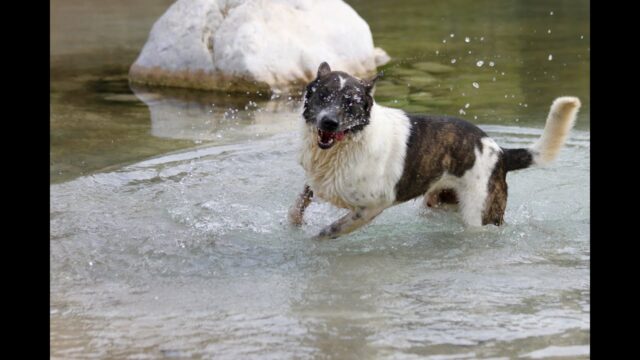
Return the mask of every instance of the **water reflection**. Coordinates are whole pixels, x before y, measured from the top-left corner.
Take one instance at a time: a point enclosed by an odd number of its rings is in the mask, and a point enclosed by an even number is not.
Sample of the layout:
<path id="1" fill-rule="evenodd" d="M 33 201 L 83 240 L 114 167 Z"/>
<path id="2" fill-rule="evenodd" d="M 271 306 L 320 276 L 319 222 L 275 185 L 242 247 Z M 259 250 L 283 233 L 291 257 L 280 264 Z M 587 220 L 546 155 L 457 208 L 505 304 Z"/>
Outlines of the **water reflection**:
<path id="1" fill-rule="evenodd" d="M 270 135 L 294 129 L 298 124 L 301 104 L 298 97 L 265 95 L 260 93 L 232 94 L 221 92 L 205 92 L 165 88 L 151 88 L 131 85 L 131 89 L 138 99 L 148 106 L 151 120 L 151 135 L 162 138 L 194 140 L 198 142 L 207 141 L 218 143 L 226 143 Z"/>

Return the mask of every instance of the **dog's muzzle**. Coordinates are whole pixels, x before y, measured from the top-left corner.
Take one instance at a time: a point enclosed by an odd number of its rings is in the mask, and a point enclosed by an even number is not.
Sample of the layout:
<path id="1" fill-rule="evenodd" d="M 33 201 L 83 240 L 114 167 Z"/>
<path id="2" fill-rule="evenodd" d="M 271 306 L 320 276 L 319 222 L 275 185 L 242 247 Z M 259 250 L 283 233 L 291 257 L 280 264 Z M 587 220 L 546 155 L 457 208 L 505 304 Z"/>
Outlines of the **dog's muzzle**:
<path id="1" fill-rule="evenodd" d="M 318 129 L 318 146 L 322 149 L 328 149 L 332 147 L 337 141 L 343 140 L 345 133 L 344 131 L 334 132 L 327 131 Z"/>
<path id="2" fill-rule="evenodd" d="M 341 141 L 344 137 L 345 131 L 338 131 L 339 127 L 339 121 L 332 116 L 323 116 L 318 123 L 318 144 L 321 149 L 328 149 L 334 145 L 337 141 Z"/>

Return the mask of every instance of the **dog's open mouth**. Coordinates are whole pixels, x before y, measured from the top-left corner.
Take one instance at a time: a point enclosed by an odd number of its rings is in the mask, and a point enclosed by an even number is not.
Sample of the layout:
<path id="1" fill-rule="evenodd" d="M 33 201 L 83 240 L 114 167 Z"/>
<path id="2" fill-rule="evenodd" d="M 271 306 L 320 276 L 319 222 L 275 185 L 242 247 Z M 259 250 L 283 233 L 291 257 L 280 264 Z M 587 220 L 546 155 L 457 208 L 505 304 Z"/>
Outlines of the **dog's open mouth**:
<path id="1" fill-rule="evenodd" d="M 318 129 L 318 144 L 321 149 L 328 149 L 334 145 L 337 141 L 341 141 L 345 135 L 344 131 L 337 132 L 333 132 L 325 131 Z"/>

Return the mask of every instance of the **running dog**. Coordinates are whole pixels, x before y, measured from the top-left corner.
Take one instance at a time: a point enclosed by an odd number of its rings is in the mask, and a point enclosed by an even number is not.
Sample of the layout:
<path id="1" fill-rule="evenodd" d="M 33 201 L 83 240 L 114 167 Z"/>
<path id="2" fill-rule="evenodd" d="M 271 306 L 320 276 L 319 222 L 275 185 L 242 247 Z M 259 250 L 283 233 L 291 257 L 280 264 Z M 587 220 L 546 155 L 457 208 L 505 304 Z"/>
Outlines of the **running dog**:
<path id="1" fill-rule="evenodd" d="M 577 97 L 560 97 L 553 102 L 541 137 L 528 148 L 510 149 L 502 148 L 482 130 L 467 121 L 447 116 L 411 115 L 399 109 L 389 108 L 376 104 L 373 98 L 374 85 L 380 74 L 371 79 L 362 80 L 340 71 L 333 71 L 325 61 L 318 68 L 316 78 L 307 85 L 304 97 L 302 148 L 300 159 L 307 181 L 302 192 L 288 213 L 291 224 L 302 225 L 304 211 L 315 195 L 340 208 L 350 209 L 349 213 L 322 230 L 316 239 L 334 238 L 351 232 L 370 222 L 386 208 L 424 195 L 426 206 L 437 206 L 444 203 L 457 204 L 465 224 L 469 226 L 502 225 L 507 201 L 506 173 L 536 165 L 546 165 L 555 159 L 575 122 L 580 103 Z"/>

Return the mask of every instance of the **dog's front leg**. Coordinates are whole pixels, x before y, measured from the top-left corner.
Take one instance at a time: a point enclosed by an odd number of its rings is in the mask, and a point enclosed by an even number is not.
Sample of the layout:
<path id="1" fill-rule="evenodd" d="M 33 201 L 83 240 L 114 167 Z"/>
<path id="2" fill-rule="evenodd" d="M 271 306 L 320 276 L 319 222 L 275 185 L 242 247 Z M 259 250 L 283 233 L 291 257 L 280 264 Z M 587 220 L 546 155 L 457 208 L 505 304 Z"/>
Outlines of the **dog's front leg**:
<path id="1" fill-rule="evenodd" d="M 294 225 L 302 225 L 304 212 L 310 203 L 313 196 L 313 192 L 306 183 L 302 192 L 298 197 L 293 205 L 290 209 L 288 215 L 290 223 Z"/>
<path id="2" fill-rule="evenodd" d="M 332 239 L 351 232 L 365 225 L 371 221 L 385 209 L 385 207 L 377 207 L 373 208 L 358 208 L 338 220 L 329 226 L 323 229 L 318 235 L 314 237 L 315 240 L 328 239 L 328 238 Z"/>

